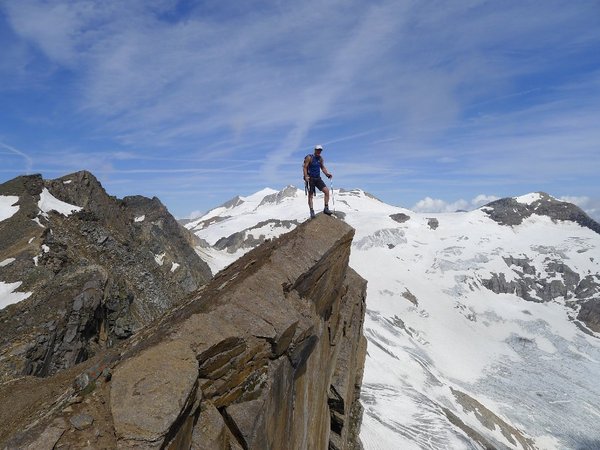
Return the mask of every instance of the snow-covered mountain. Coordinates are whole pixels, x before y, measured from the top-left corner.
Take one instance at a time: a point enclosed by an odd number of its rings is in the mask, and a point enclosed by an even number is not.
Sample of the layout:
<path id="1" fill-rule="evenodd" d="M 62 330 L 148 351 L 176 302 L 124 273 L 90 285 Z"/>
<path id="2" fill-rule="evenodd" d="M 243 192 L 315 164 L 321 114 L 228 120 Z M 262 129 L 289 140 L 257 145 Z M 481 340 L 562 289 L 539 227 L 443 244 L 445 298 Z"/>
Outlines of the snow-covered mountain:
<path id="1" fill-rule="evenodd" d="M 331 205 L 338 216 L 356 228 L 350 265 L 368 280 L 366 330 L 368 350 L 362 394 L 365 411 L 361 435 L 365 449 L 474 449 L 478 448 L 575 449 L 600 449 L 600 226 L 576 207 L 540 193 L 499 200 L 477 210 L 461 213 L 421 214 L 386 204 L 360 190 L 336 191 Z M 204 241 L 198 249 L 215 273 L 264 240 L 286 232 L 308 218 L 305 192 L 290 186 L 280 191 L 266 189 L 247 197 L 238 197 L 185 225 Z M 322 205 L 322 197 L 317 197 L 315 205 Z"/>

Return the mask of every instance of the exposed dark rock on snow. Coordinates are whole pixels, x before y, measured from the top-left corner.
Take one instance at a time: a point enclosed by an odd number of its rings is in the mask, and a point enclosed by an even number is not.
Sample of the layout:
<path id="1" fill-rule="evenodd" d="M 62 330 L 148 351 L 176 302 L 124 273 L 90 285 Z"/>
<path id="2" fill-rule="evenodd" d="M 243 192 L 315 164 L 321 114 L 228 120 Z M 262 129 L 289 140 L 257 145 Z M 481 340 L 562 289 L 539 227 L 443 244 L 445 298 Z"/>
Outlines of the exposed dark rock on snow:
<path id="1" fill-rule="evenodd" d="M 526 300 L 538 302 L 547 302 L 559 297 L 574 298 L 576 289 L 579 284 L 579 275 L 574 272 L 561 262 L 557 261 L 549 261 L 546 266 L 547 277 L 538 276 L 534 273 L 530 273 L 534 270 L 524 259 L 509 258 L 508 260 L 517 262 L 524 269 L 519 278 L 515 280 L 507 281 L 504 273 L 494 274 L 491 279 L 482 280 L 482 285 L 496 293 L 513 293 Z M 519 275 L 518 270 L 513 271 Z"/>
<path id="2" fill-rule="evenodd" d="M 314 448 L 351 449 L 360 448 L 357 435 L 360 418 L 359 390 L 367 344 L 362 334 L 365 305 L 366 283 L 348 265 L 353 229 L 341 221 L 321 215 L 289 233 L 254 249 L 221 272 L 185 304 L 162 316 L 161 320 L 93 360 L 43 380 L 29 376 L 9 385 L 0 385 L 0 396 L 7 407 L 0 409 L 0 448 L 21 448 L 47 441 L 47 447 L 138 448 L 254 449 Z M 36 392 L 35 400 L 23 392 Z"/>
<path id="3" fill-rule="evenodd" d="M 248 249 L 253 248 L 265 241 L 265 233 L 260 229 L 267 227 L 291 229 L 298 225 L 300 223 L 295 220 L 284 220 L 273 219 L 261 222 L 260 222 L 254 226 L 233 234 L 225 238 L 221 238 L 213 246 L 219 250 L 226 250 L 230 253 L 234 253 L 238 250 L 242 248 Z"/>
<path id="4" fill-rule="evenodd" d="M 502 225 L 507 225 L 511 226 L 521 224 L 524 219 L 534 214 L 543 216 L 547 216 L 554 220 L 571 221 L 588 228 L 600 234 L 600 224 L 591 219 L 585 212 L 575 205 L 570 203 L 560 201 L 543 192 L 538 192 L 539 199 L 534 201 L 529 204 L 519 202 L 514 198 L 503 198 L 490 203 L 481 208 L 488 214 L 490 218 Z"/>
<path id="5" fill-rule="evenodd" d="M 237 196 L 219 206 L 220 207 L 222 208 L 229 209 L 233 208 L 245 202 L 243 200 L 241 197 Z"/>
<path id="6" fill-rule="evenodd" d="M 585 323 L 588 328 L 597 333 L 600 333 L 600 298 L 592 298 L 582 303 L 578 314 L 577 319 Z"/>
<path id="7" fill-rule="evenodd" d="M 280 191 L 266 196 L 265 196 L 258 206 L 259 207 L 268 204 L 278 204 L 282 202 L 286 198 L 295 197 L 297 193 L 297 187 L 290 185 Z"/>
<path id="8" fill-rule="evenodd" d="M 396 213 L 398 214 L 393 214 L 389 216 L 391 219 L 399 223 L 403 223 L 409 220 L 410 220 L 410 216 L 407 215 L 403 213 Z"/>
<path id="9" fill-rule="evenodd" d="M 463 392 L 450 388 L 458 402 L 466 412 L 473 413 L 481 424 L 491 430 L 499 430 L 508 441 L 515 446 L 527 450 L 536 450 L 533 441 L 524 436 L 522 432 L 512 426 L 499 417 L 474 398 Z M 495 448 L 488 441 L 461 421 L 458 418 L 452 419 L 453 414 L 446 410 L 446 414 L 453 423 L 461 428 L 471 437 L 485 448 Z M 461 422 L 456 423 L 456 419 Z"/>
<path id="10" fill-rule="evenodd" d="M 591 330 L 600 332 L 600 274 L 588 275 L 583 278 L 562 261 L 547 258 L 544 268 L 544 273 L 537 273 L 530 260 L 526 258 L 518 258 L 510 256 L 502 258 L 517 277 L 508 282 L 504 273 L 493 273 L 491 278 L 482 280 L 482 285 L 493 292 L 514 294 L 526 300 L 536 302 L 548 302 L 558 298 L 564 298 L 572 308 L 578 309 L 577 319 L 584 323 Z"/>
<path id="11" fill-rule="evenodd" d="M 418 307 L 418 300 L 416 296 L 409 290 L 406 287 L 405 289 L 401 295 L 406 299 L 410 301 L 414 306 Z"/>
<path id="12" fill-rule="evenodd" d="M 360 249 L 366 249 L 374 247 L 385 247 L 392 248 L 397 245 L 405 244 L 406 242 L 405 231 L 397 228 L 392 228 L 388 229 L 384 229 L 378 230 L 371 235 L 364 237 L 352 245 Z"/>
<path id="13" fill-rule="evenodd" d="M 227 220 L 230 216 L 215 216 L 201 221 L 191 227 L 190 226 L 186 227 L 192 231 L 198 231 L 203 229 L 215 223 L 216 223 Z M 188 222 L 188 224 L 195 221 L 193 221 L 193 220 Z"/>
<path id="14" fill-rule="evenodd" d="M 211 278 L 210 270 L 193 249 L 199 239 L 178 224 L 157 198 L 129 197 L 120 200 L 108 195 L 95 177 L 84 170 L 55 180 L 43 180 L 39 175 L 19 177 L 0 186 L 0 195 L 18 196 L 19 212 L 0 223 L 0 261 L 14 257 L 14 262 L 0 268 L 0 280 L 7 282 L 23 281 L 19 291 L 33 293 L 29 298 L 0 310 L 0 382 L 22 375 L 47 376 L 78 363 L 126 338 L 176 304 Z M 45 188 L 56 199 L 83 208 L 67 216 L 55 211 L 42 213 L 37 205 Z"/>
<path id="15" fill-rule="evenodd" d="M 439 225 L 439 223 L 438 219 L 434 218 L 428 218 L 428 226 L 433 230 L 437 229 Z"/>
<path id="16" fill-rule="evenodd" d="M 350 195 L 359 196 L 363 195 L 369 198 L 377 201 L 383 203 L 380 199 L 373 195 L 360 189 L 353 189 L 349 190 L 341 188 L 340 188 L 338 192 L 343 195 Z"/>

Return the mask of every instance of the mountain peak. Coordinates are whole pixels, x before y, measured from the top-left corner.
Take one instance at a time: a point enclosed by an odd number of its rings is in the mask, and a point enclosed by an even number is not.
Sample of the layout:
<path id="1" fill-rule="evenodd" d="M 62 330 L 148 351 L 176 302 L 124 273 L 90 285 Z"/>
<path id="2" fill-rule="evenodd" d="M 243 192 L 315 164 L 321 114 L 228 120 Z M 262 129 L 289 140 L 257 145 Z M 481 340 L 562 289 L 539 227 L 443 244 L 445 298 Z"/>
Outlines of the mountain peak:
<path id="1" fill-rule="evenodd" d="M 377 201 L 381 203 L 385 203 L 378 198 L 372 194 L 363 190 L 359 188 L 348 190 L 341 188 L 340 187 L 339 192 L 340 194 L 344 194 L 359 197 L 366 197 Z"/>
<path id="2" fill-rule="evenodd" d="M 521 224 L 523 220 L 533 215 L 546 216 L 554 220 L 569 221 L 577 223 L 582 226 L 590 229 L 600 234 L 600 224 L 595 221 L 587 215 L 584 211 L 574 204 L 562 201 L 544 192 L 535 192 L 516 197 L 503 198 L 492 202 L 480 208 L 483 211 L 493 220 L 502 225 L 507 225 L 512 226 Z"/>
<path id="3" fill-rule="evenodd" d="M 297 196 L 299 191 L 296 187 L 292 185 L 288 185 L 283 189 L 281 191 L 266 195 L 259 204 L 259 207 L 264 205 L 273 203 L 277 204 L 281 203 L 284 199 L 288 198 L 292 198 Z"/>
<path id="4" fill-rule="evenodd" d="M 8 212 L 0 216 L 0 341 L 7 345 L 23 342 L 32 342 L 26 349 L 0 361 L 0 384 L 12 375 L 49 375 L 89 358 L 100 348 L 127 338 L 135 330 L 148 323 L 207 281 L 212 275 L 208 266 L 192 248 L 198 240 L 179 225 L 157 198 L 134 196 L 120 200 L 107 194 L 95 176 L 85 170 L 51 180 L 45 180 L 39 175 L 19 177 L 0 185 L 0 208 Z M 31 327 L 26 330 L 22 326 L 25 317 Z M 7 282 L 12 291 L 1 288 Z"/>

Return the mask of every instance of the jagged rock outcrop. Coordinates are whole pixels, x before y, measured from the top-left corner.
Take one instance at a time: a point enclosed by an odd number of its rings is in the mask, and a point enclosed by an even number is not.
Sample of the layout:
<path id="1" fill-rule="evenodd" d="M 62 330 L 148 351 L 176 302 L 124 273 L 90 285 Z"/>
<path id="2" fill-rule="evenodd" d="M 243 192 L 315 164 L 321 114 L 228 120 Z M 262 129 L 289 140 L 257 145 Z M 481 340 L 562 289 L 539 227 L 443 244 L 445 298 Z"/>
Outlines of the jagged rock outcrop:
<path id="1" fill-rule="evenodd" d="M 321 215 L 290 232 L 251 251 L 221 272 L 184 305 L 176 308 L 156 323 L 114 348 L 81 365 L 46 379 L 28 377 L 0 386 L 0 398 L 7 407 L 0 409 L 0 448 L 50 448 L 88 446 L 92 448 L 245 449 L 360 449 L 357 435 L 360 418 L 359 390 L 366 351 L 366 341 L 362 334 L 365 305 L 366 282 L 348 266 L 353 229 L 340 220 Z M 21 395 L 37 392 L 45 395 Z"/>
<path id="2" fill-rule="evenodd" d="M 0 382 L 24 375 L 47 376 L 86 360 L 103 349 L 127 338 L 207 282 L 212 276 L 208 265 L 192 250 L 197 238 L 178 223 L 157 198 L 129 197 L 120 200 L 108 195 L 98 180 L 90 172 L 82 171 L 53 180 L 44 180 L 38 175 L 19 177 L 0 185 L 0 196 L 17 200 L 18 212 L 0 222 L 0 282 L 19 283 L 18 291 L 31 293 L 27 299 L 0 309 Z"/>

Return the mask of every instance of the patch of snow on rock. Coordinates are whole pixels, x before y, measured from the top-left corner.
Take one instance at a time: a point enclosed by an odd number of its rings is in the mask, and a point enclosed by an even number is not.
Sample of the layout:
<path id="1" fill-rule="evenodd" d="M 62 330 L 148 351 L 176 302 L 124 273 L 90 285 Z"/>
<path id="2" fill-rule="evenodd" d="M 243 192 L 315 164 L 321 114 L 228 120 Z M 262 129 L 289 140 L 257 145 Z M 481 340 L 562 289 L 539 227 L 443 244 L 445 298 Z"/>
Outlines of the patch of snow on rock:
<path id="1" fill-rule="evenodd" d="M 19 210 L 19 206 L 14 205 L 20 198 L 16 196 L 6 196 L 0 195 L 0 221 L 6 220 L 11 217 Z"/>
<path id="2" fill-rule="evenodd" d="M 519 197 L 515 197 L 515 200 L 519 203 L 530 205 L 533 203 L 542 199 L 542 197 L 539 193 L 535 192 L 537 193 L 532 193 L 520 196 Z"/>
<path id="3" fill-rule="evenodd" d="M 14 292 L 23 282 L 7 283 L 0 281 L 0 310 L 11 304 L 14 304 L 26 299 L 33 293 L 30 292 Z"/>
<path id="4" fill-rule="evenodd" d="M 140 216 L 136 217 L 135 216 L 134 222 L 141 222 L 145 220 L 145 215 Z"/>
<path id="5" fill-rule="evenodd" d="M 164 262 L 164 258 L 166 254 L 166 253 L 163 252 L 162 254 L 155 254 L 154 257 L 155 260 L 158 265 L 162 266 Z"/>
<path id="6" fill-rule="evenodd" d="M 15 261 L 15 258 L 8 258 L 0 262 L 0 267 L 4 267 L 10 264 Z"/>
<path id="7" fill-rule="evenodd" d="M 82 208 L 78 206 L 67 203 L 60 200 L 55 197 L 45 187 L 40 195 L 40 199 L 38 203 L 39 209 L 46 215 L 51 211 L 55 211 L 66 216 L 68 216 L 74 212 L 80 211 Z"/>
<path id="8" fill-rule="evenodd" d="M 180 266 L 181 265 L 175 262 L 172 262 L 172 266 L 171 267 L 170 272 L 175 272 Z"/>

